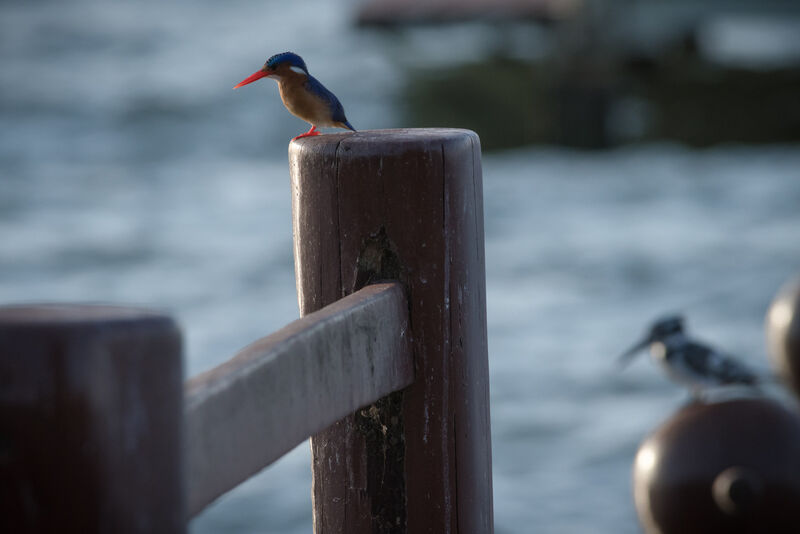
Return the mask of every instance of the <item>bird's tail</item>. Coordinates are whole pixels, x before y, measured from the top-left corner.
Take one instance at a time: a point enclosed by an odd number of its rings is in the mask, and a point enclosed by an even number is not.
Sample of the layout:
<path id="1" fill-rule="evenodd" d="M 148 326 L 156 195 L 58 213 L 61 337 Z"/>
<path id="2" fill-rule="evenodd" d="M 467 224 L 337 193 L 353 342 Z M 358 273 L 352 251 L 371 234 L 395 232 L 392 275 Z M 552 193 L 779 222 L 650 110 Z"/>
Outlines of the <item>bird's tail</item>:
<path id="1" fill-rule="evenodd" d="M 342 128 L 346 128 L 352 131 L 358 131 L 348 122 L 350 121 L 344 120 L 346 121 L 341 121 L 337 124 Z"/>

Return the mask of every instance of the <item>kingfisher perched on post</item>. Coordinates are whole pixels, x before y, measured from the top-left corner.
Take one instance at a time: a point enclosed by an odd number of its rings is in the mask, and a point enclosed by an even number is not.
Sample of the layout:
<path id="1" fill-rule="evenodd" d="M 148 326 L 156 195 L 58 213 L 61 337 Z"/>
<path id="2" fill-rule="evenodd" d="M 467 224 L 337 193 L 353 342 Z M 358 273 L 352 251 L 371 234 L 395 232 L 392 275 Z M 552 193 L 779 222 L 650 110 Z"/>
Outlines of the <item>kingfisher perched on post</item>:
<path id="1" fill-rule="evenodd" d="M 689 386 L 695 398 L 702 398 L 702 393 L 706 388 L 731 385 L 743 385 L 756 388 L 760 378 L 744 365 L 731 357 L 708 346 L 689 339 L 684 332 L 683 317 L 675 315 L 662 318 L 653 323 L 645 337 L 619 357 L 620 363 L 624 366 L 639 352 L 649 345 L 653 357 L 673 380 Z"/>
<path id="2" fill-rule="evenodd" d="M 287 109 L 294 115 L 311 124 L 311 129 L 306 133 L 296 136 L 293 140 L 305 137 L 319 135 L 318 126 L 344 128 L 356 131 L 346 118 L 343 107 L 335 95 L 320 83 L 317 79 L 310 75 L 303 59 L 298 55 L 291 52 L 285 52 L 271 56 L 259 71 L 252 74 L 234 87 L 236 89 L 265 77 L 273 78 L 278 82 L 281 99 Z"/>

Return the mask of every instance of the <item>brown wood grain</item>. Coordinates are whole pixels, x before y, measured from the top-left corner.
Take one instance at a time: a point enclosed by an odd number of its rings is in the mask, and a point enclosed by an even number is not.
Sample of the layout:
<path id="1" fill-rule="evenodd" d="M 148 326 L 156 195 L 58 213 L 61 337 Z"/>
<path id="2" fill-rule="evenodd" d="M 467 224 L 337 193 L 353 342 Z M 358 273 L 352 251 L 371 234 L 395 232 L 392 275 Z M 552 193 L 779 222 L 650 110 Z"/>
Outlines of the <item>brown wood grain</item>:
<path id="1" fill-rule="evenodd" d="M 344 419 L 312 438 L 314 521 L 316 534 L 384 532 L 436 533 L 489 533 L 493 530 L 481 166 L 479 140 L 473 132 L 451 129 L 373 131 L 306 138 L 290 144 L 290 166 L 292 179 L 296 273 L 301 314 L 308 314 L 374 280 L 391 279 L 401 281 L 408 293 L 416 381 L 400 395 Z"/>

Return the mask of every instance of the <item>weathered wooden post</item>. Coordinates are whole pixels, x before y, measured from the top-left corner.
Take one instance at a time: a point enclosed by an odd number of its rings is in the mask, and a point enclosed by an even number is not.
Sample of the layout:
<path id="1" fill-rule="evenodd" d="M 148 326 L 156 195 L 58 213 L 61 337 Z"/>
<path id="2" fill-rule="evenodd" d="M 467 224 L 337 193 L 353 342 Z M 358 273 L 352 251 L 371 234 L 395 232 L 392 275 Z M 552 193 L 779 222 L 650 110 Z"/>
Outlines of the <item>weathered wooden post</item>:
<path id="1" fill-rule="evenodd" d="M 49 306 L 0 307 L 0 533 L 180 533 L 185 531 L 181 454 L 182 401 L 183 395 L 180 333 L 170 318 L 137 309 L 100 306 L 57 305 Z"/>
<path id="2" fill-rule="evenodd" d="M 316 534 L 403 533 L 491 533 L 493 529 L 481 161 L 479 139 L 472 131 L 449 129 L 376 131 L 306 138 L 290 144 L 296 274 L 301 314 L 308 314 L 376 280 L 399 280 L 407 287 L 415 362 L 415 382 L 409 388 L 347 418 L 312 438 L 314 521 Z"/>

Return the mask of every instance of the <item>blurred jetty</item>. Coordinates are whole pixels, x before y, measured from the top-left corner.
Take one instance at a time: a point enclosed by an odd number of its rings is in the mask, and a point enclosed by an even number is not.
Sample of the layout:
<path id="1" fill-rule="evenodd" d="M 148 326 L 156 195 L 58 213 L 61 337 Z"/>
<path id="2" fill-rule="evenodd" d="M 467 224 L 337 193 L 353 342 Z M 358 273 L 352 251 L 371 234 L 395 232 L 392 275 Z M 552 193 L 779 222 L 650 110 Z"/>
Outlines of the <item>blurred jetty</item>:
<path id="1" fill-rule="evenodd" d="M 470 20 L 477 18 L 552 20 L 574 15 L 582 4 L 582 0 L 431 0 L 427 1 L 393 0 L 370 0 L 361 4 L 357 20 L 359 24 L 392 26 L 413 23 L 437 23 Z"/>
<path id="2" fill-rule="evenodd" d="M 434 1 L 370 0 L 361 5 L 356 17 L 358 25 L 397 31 L 435 25 L 439 34 L 426 43 L 440 49 L 415 51 L 403 95 L 408 121 L 412 126 L 452 125 L 477 130 L 486 149 L 543 143 L 589 148 L 601 148 L 639 141 L 672 140 L 700 147 L 726 142 L 767 143 L 800 141 L 800 35 L 800 4 L 793 2 L 726 2 L 584 1 L 574 0 Z M 450 61 L 426 64 L 427 56 L 439 56 L 450 54 Z M 414 48 L 413 38 L 408 40 L 406 48 Z"/>

